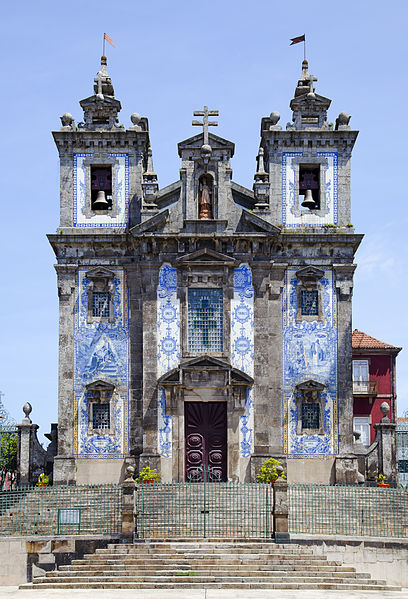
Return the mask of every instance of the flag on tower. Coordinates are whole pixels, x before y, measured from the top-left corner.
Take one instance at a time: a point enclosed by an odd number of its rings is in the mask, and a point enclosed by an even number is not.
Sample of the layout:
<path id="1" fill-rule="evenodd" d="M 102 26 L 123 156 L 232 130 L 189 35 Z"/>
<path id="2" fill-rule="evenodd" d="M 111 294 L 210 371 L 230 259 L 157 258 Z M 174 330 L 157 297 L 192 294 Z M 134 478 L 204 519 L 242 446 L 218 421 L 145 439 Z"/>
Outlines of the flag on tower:
<path id="1" fill-rule="evenodd" d="M 114 48 L 114 43 L 112 39 L 105 33 L 104 34 L 104 40 L 108 41 Z"/>
<path id="2" fill-rule="evenodd" d="M 302 35 L 297 37 L 291 38 L 291 44 L 289 45 L 293 45 L 301 42 L 305 42 L 305 34 Z"/>

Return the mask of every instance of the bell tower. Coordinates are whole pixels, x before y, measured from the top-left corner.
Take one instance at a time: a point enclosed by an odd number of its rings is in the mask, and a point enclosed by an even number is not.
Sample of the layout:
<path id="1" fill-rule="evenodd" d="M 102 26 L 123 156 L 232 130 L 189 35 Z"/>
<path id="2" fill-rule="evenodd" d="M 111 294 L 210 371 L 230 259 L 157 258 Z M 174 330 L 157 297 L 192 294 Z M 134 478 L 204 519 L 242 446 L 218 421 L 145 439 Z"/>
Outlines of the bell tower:
<path id="1" fill-rule="evenodd" d="M 290 229 L 302 227 L 324 230 L 328 227 L 351 227 L 350 174 L 351 153 L 358 134 L 349 126 L 350 116 L 343 112 L 339 114 L 334 126 L 326 119 L 331 100 L 315 92 L 316 78 L 308 72 L 308 63 L 305 59 L 302 64 L 302 73 L 295 89 L 294 96 L 290 103 L 292 114 L 292 122 L 287 123 L 285 131 L 279 124 L 280 116 L 275 110 L 269 117 L 263 118 L 261 124 L 261 149 L 265 155 L 263 160 L 270 183 L 269 190 L 269 207 L 271 221 L 275 224 Z"/>

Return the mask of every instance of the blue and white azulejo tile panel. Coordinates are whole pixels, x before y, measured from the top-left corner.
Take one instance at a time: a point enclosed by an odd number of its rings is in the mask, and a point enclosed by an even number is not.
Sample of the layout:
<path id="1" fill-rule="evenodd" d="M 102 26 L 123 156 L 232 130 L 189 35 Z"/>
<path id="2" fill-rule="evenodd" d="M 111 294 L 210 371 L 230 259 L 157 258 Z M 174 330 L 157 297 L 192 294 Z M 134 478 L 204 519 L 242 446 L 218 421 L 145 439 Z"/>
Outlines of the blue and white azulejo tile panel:
<path id="1" fill-rule="evenodd" d="M 88 287 L 90 282 L 86 277 L 86 268 L 79 268 L 75 293 L 74 337 L 74 454 L 80 458 L 119 458 L 128 453 L 128 404 L 129 370 L 128 357 L 129 345 L 128 306 L 128 294 L 124 269 L 114 269 L 113 298 L 114 322 L 94 319 L 88 323 Z M 114 390 L 110 408 L 111 420 L 111 434 L 93 434 L 86 391 L 86 386 L 99 380 L 114 385 Z"/>
<path id="2" fill-rule="evenodd" d="M 158 378 L 179 365 L 180 357 L 180 301 L 177 296 L 177 271 L 169 264 L 163 264 L 159 273 L 159 282 L 157 290 L 157 360 Z M 172 418 L 165 415 L 165 398 L 163 388 L 158 389 L 158 452 L 163 457 L 172 457 Z"/>
<path id="3" fill-rule="evenodd" d="M 287 227 L 315 227 L 321 225 L 334 224 L 338 224 L 338 167 L 337 152 L 317 152 L 317 157 L 323 157 L 327 160 L 324 169 L 324 179 L 322 183 L 324 187 L 324 204 L 318 214 L 307 209 L 302 209 L 299 203 L 298 191 L 296 188 L 295 166 L 294 159 L 303 155 L 302 152 L 284 152 L 282 155 L 282 224 Z"/>
<path id="4" fill-rule="evenodd" d="M 283 425 L 283 445 L 288 457 L 321 457 L 334 455 L 338 452 L 337 375 L 337 308 L 334 275 L 332 271 L 324 269 L 324 276 L 318 283 L 322 305 L 323 321 L 296 320 L 298 296 L 297 289 L 300 282 L 296 277 L 296 267 L 287 269 L 283 301 L 283 398 L 282 403 Z M 295 386 L 308 380 L 313 380 L 326 386 L 322 392 L 323 404 L 323 417 L 324 433 L 320 435 L 297 435 L 297 407 L 295 393 Z"/>
<path id="5" fill-rule="evenodd" d="M 112 214 L 97 214 L 92 212 L 89 205 L 86 204 L 90 202 L 90 190 L 87 190 L 87 185 L 90 185 L 90 176 L 87 177 L 87 169 L 90 169 L 89 162 L 93 157 L 93 153 L 74 153 L 73 158 L 73 227 L 126 227 L 128 218 L 129 190 L 129 153 L 108 153 L 107 156 L 113 160 L 112 172 L 113 190 L 113 203 Z"/>
<path id="6" fill-rule="evenodd" d="M 243 264 L 234 270 L 234 293 L 231 302 L 231 364 L 252 377 L 254 373 L 254 291 L 252 283 L 252 273 L 248 264 Z M 249 457 L 253 450 L 253 429 L 254 425 L 253 404 L 253 389 L 250 389 L 247 394 L 246 413 L 241 419 L 240 430 L 240 456 Z"/>

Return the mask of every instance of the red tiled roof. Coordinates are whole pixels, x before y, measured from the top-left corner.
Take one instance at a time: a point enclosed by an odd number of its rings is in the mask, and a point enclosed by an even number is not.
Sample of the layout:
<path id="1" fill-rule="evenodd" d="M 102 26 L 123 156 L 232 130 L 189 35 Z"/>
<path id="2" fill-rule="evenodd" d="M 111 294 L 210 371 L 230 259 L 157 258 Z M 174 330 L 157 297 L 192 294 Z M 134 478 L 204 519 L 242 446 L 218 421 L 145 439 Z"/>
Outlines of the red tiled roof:
<path id="1" fill-rule="evenodd" d="M 400 351 L 402 349 L 400 348 L 381 341 L 355 328 L 352 334 L 352 345 L 353 349 L 379 349 Z"/>

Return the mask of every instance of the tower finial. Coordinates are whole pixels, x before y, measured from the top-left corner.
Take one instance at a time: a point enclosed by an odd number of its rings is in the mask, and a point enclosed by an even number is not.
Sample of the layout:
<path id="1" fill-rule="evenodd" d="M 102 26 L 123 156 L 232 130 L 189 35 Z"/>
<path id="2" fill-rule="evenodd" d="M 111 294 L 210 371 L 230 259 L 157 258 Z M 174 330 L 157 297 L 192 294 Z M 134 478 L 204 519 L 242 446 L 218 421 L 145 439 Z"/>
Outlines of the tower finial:
<path id="1" fill-rule="evenodd" d="M 107 60 L 106 56 L 102 55 L 101 58 L 101 67 L 96 76 L 94 80 L 95 83 L 94 87 L 94 91 L 97 96 L 102 99 L 104 95 L 114 97 L 114 91 L 111 79 L 108 74 L 107 69 Z"/>

